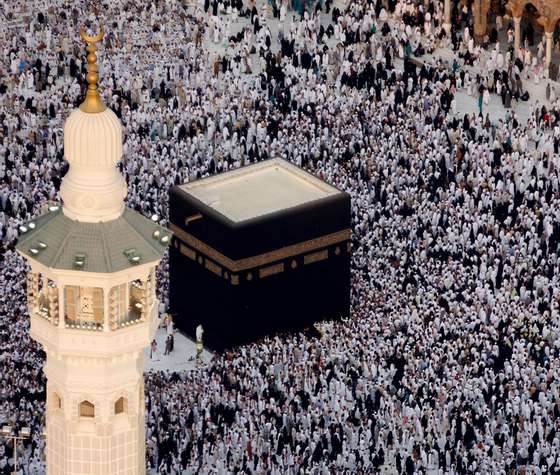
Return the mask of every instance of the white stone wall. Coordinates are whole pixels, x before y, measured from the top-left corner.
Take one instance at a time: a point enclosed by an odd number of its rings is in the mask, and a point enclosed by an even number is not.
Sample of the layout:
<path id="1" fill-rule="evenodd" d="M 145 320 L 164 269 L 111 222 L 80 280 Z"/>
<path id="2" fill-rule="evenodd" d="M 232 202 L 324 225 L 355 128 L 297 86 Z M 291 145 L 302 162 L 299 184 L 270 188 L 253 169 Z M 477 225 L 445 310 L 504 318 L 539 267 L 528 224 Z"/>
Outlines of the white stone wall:
<path id="1" fill-rule="evenodd" d="M 44 370 L 47 381 L 46 438 L 47 475 L 145 475 L 145 407 L 143 379 L 145 359 L 144 349 L 149 346 L 159 324 L 159 302 L 155 296 L 155 286 L 150 285 L 145 320 L 132 325 L 110 331 L 91 331 L 60 326 L 42 317 L 35 312 L 31 314 L 30 336 L 43 345 L 46 355 Z M 85 400 L 94 405 L 94 417 L 80 416 L 80 405 Z M 115 404 L 121 397 L 125 399 L 124 413 L 115 414 Z M 152 278 L 154 273 L 152 268 L 147 274 Z M 63 279 L 58 279 L 59 284 L 63 286 Z"/>
<path id="2" fill-rule="evenodd" d="M 144 413 L 143 380 L 144 353 L 141 349 L 135 352 L 109 358 L 81 358 L 67 357 L 59 358 L 55 352 L 47 351 L 47 362 L 45 369 L 47 380 L 46 447 L 47 473 L 59 475 L 135 475 L 145 473 L 144 452 Z M 83 400 L 94 404 L 94 417 L 80 416 L 80 404 Z M 115 414 L 115 404 L 123 396 L 126 402 L 123 414 Z"/>
<path id="3" fill-rule="evenodd" d="M 122 414 L 112 417 L 112 421 L 104 422 L 95 420 L 91 421 L 82 421 L 74 419 L 67 420 L 63 414 L 56 414 L 48 413 L 47 444 L 46 448 L 47 474 L 73 475 L 96 474 L 103 475 L 136 475 L 145 473 L 144 452 L 144 425 L 143 416 L 128 414 Z"/>

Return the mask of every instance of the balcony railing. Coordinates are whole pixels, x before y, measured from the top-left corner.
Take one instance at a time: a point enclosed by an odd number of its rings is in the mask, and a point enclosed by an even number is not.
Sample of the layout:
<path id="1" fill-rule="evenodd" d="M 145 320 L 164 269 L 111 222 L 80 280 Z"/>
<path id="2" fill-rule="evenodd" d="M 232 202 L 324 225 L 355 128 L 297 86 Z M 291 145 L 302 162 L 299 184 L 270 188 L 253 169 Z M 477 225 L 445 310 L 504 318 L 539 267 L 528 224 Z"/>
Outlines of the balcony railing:
<path id="1" fill-rule="evenodd" d="M 103 331 L 103 323 L 97 322 L 85 321 L 73 320 L 66 317 L 65 320 L 65 328 L 69 329 L 73 329 L 93 331 Z"/>
<path id="2" fill-rule="evenodd" d="M 110 332 L 105 324 L 103 328 L 98 321 L 88 322 L 68 321 L 67 325 L 62 320 L 58 326 L 33 313 L 30 324 L 30 336 L 47 348 L 56 348 L 64 354 L 96 356 L 94 357 L 119 355 L 123 351 L 131 351 L 148 346 L 152 340 L 160 322 L 156 312 L 160 305 L 157 301 L 151 307 L 144 320 L 137 321 L 136 314 L 128 315 L 128 325 L 124 322 L 124 327 L 112 328 Z"/>
<path id="3" fill-rule="evenodd" d="M 131 310 L 125 315 L 117 321 L 115 329 L 123 328 L 140 323 L 142 322 L 141 316 L 141 312 L 135 310 Z"/>
<path id="4" fill-rule="evenodd" d="M 142 306 L 137 308 L 133 306 L 125 315 L 112 324 L 112 330 L 116 330 L 132 326 L 145 321 L 144 315 L 152 315 L 153 310 L 144 314 L 142 311 Z M 103 331 L 103 322 L 87 320 L 82 320 L 71 318 L 66 314 L 64 321 L 64 328 L 69 329 L 92 331 Z M 48 305 L 44 305 L 35 309 L 34 314 L 39 317 L 49 322 L 55 326 L 58 326 L 58 315 L 52 318 Z"/>

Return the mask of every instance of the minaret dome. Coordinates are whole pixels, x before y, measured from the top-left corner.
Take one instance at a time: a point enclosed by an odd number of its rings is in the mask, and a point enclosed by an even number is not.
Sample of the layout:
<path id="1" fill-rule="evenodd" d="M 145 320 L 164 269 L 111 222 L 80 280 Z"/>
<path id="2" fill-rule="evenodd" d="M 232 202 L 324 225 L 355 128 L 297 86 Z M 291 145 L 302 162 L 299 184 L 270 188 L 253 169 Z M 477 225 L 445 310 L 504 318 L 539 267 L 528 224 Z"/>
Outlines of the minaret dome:
<path id="1" fill-rule="evenodd" d="M 102 222 L 117 219 L 124 212 L 124 199 L 127 193 L 126 183 L 116 166 L 122 155 L 122 125 L 114 112 L 103 104 L 97 88 L 98 70 L 96 51 L 96 43 L 103 39 L 103 29 L 97 36 L 87 36 L 82 28 L 81 35 L 88 45 L 87 66 L 88 72 L 86 76 L 88 87 L 86 98 L 79 108 L 73 111 L 64 125 L 64 147 L 65 157 L 71 167 L 63 179 L 60 192 L 63 202 L 63 213 L 70 218 L 83 222 Z"/>

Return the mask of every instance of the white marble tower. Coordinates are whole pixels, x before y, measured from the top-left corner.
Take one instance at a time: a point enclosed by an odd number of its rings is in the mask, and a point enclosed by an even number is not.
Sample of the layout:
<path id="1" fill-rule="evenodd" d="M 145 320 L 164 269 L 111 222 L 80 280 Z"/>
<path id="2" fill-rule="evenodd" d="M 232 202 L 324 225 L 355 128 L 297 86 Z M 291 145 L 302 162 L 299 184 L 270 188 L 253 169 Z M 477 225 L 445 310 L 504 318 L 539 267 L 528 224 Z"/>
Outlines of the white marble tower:
<path id="1" fill-rule="evenodd" d="M 91 37 L 82 32 L 88 51 L 87 95 L 80 108 L 72 112 L 64 127 L 65 157 L 71 166 L 61 185 L 62 206 L 50 206 L 48 212 L 22 227 L 17 249 L 29 261 L 28 298 L 32 337 L 42 345 L 46 354 L 44 370 L 47 380 L 46 433 L 47 475 L 145 475 L 144 370 L 144 348 L 150 344 L 159 322 L 155 272 L 170 239 L 169 231 L 124 206 L 127 186 L 116 166 L 122 155 L 122 127 L 116 115 L 103 104 L 97 90 L 96 44 L 104 35 Z"/>

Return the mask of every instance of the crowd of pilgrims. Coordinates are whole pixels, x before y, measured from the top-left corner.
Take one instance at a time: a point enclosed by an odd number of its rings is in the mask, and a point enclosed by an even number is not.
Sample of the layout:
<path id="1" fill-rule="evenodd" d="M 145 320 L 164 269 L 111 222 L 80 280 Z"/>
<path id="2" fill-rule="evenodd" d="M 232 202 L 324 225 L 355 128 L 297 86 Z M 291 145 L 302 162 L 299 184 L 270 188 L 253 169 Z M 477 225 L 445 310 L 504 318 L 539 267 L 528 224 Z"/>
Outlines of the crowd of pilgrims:
<path id="1" fill-rule="evenodd" d="M 144 2 L 121 0 L 93 6 L 87 25 L 105 24 L 107 34 L 100 51 L 102 96 L 124 124 L 125 140 L 121 168 L 128 181 L 127 205 L 146 215 L 158 214 L 165 223 L 169 186 L 273 157 L 288 159 L 353 195 L 352 319 L 323 325 L 321 338 L 301 334 L 276 336 L 217 355 L 210 364 L 188 372 L 153 372 L 146 374 L 147 468 L 161 474 L 203 473 L 292 474 L 362 473 L 461 474 L 560 473 L 560 355 L 559 286 L 560 202 L 559 175 L 560 111 L 554 97 L 545 104 L 531 103 L 528 122 L 508 111 L 504 120 L 492 120 L 489 114 L 462 114 L 456 106 L 456 94 L 469 89 L 464 76 L 482 85 L 483 79 L 468 69 L 469 51 L 496 62 L 503 51 L 473 47 L 468 31 L 473 18 L 455 9 L 451 36 L 442 27 L 443 4 L 431 1 L 427 10 L 410 2 L 353 0 L 347 9 L 315 2 L 292 18 L 290 1 L 274 2 L 272 19 L 262 4 L 201 2 L 194 7 L 175 0 Z M 14 250 L 19 225 L 38 214 L 44 201 L 57 201 L 61 178 L 67 170 L 62 139 L 63 121 L 84 96 L 83 49 L 77 35 L 87 1 L 9 2 L 0 34 L 0 422 L 32 427 L 32 438 L 22 446 L 20 474 L 44 473 L 42 428 L 45 396 L 42 351 L 29 339 L 25 284 L 26 263 Z M 453 65 L 412 63 L 443 44 L 456 51 Z M 0 439 L 0 475 L 11 472 L 11 444 Z M 524 67 L 508 54 L 499 60 L 506 81 Z M 160 297 L 166 300 L 167 270 L 165 261 L 159 270 Z"/>

